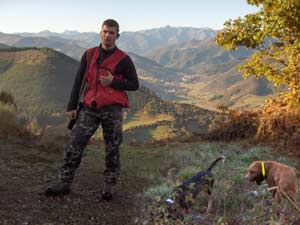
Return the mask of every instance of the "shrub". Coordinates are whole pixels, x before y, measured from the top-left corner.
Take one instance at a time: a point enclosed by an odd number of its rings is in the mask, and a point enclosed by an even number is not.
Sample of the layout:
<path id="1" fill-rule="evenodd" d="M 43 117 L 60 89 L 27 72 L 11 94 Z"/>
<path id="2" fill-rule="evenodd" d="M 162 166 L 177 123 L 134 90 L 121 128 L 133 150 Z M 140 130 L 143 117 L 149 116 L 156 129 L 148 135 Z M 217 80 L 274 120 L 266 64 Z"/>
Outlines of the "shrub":
<path id="1" fill-rule="evenodd" d="M 6 138 L 9 136 L 18 136 L 21 130 L 19 125 L 18 123 L 17 114 L 15 109 L 13 106 L 1 103 L 0 104 L 0 137 Z"/>
<path id="2" fill-rule="evenodd" d="M 4 91 L 0 92 L 0 138 L 17 137 L 23 136 L 28 137 L 30 136 L 30 132 L 27 128 L 27 120 L 19 115 L 13 96 L 10 94 Z"/>
<path id="3" fill-rule="evenodd" d="M 227 107 L 219 104 L 218 108 L 221 112 L 220 116 L 216 117 L 214 124 L 207 135 L 203 137 L 209 140 L 214 140 L 229 141 L 243 139 L 253 138 L 257 131 L 259 125 L 259 121 L 260 111 L 238 111 L 230 109 Z"/>
<path id="4" fill-rule="evenodd" d="M 10 105 L 16 107 L 14 108 L 18 108 L 16 106 L 16 104 L 12 95 L 9 93 L 2 91 L 0 93 L 0 102 L 4 104 L 5 105 Z"/>

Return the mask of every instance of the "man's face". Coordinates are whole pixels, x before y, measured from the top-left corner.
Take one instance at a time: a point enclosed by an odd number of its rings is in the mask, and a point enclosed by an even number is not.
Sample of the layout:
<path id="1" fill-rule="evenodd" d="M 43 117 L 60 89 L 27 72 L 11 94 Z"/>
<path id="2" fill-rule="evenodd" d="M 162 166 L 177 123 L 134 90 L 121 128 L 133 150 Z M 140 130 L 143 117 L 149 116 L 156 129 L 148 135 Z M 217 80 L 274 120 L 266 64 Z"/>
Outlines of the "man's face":
<path id="1" fill-rule="evenodd" d="M 111 49 L 115 47 L 115 43 L 118 37 L 117 28 L 115 27 L 110 27 L 105 25 L 102 27 L 102 31 L 100 32 L 100 36 L 102 41 L 102 45 L 104 49 Z"/>

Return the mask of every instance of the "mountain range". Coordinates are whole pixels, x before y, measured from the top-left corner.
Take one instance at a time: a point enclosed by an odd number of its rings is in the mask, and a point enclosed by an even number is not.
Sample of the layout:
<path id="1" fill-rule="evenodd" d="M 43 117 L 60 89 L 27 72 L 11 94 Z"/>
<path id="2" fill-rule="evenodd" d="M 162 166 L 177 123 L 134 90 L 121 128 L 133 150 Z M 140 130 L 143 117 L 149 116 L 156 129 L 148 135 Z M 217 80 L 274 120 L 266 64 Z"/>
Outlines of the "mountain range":
<path id="1" fill-rule="evenodd" d="M 216 36 L 217 31 L 209 28 L 174 27 L 167 26 L 164 27 L 134 32 L 121 32 L 120 37 L 117 42 L 118 46 L 126 51 L 135 53 L 139 55 L 143 55 L 150 50 L 154 49 L 154 48 L 166 45 L 171 44 L 183 43 L 192 40 L 202 40 Z M 99 45 L 99 33 L 91 32 L 85 32 L 81 33 L 77 31 L 69 31 L 67 30 L 61 33 L 52 32 L 47 30 L 36 33 L 17 33 L 15 34 L 24 37 L 38 37 L 49 38 L 58 37 L 65 40 L 72 40 L 80 46 L 86 48 L 95 46 Z M 51 47 L 49 46 L 43 46 L 46 47 Z M 1 44 L 1 38 L 0 41 Z"/>
<path id="2" fill-rule="evenodd" d="M 122 32 L 118 42 L 118 46 L 129 53 L 135 64 L 142 84 L 146 87 L 152 90 L 160 97 L 171 100 L 181 101 L 212 109 L 218 104 L 223 104 L 234 107 L 257 107 L 263 104 L 265 97 L 276 92 L 270 83 L 263 79 L 257 80 L 252 78 L 244 80 L 241 75 L 236 69 L 237 65 L 244 62 L 254 51 L 240 47 L 237 51 L 226 51 L 215 44 L 214 38 L 217 31 L 207 28 L 179 28 L 167 26 L 160 28 L 134 32 Z M 91 32 L 82 33 L 75 31 L 66 31 L 62 33 L 55 33 L 46 30 L 38 33 L 22 33 L 11 35 L 0 33 L 0 43 L 16 46 L 43 46 L 52 48 L 62 52 L 78 60 L 86 48 L 99 44 L 99 34 Z"/>
<path id="3" fill-rule="evenodd" d="M 81 56 L 85 50 L 85 48 L 80 46 L 76 41 L 65 39 L 58 36 L 24 36 L 13 34 L 5 34 L 0 32 L 0 43 L 5 44 L 10 46 L 21 47 L 45 47 L 52 48 L 65 54 L 75 59 L 80 60 Z"/>

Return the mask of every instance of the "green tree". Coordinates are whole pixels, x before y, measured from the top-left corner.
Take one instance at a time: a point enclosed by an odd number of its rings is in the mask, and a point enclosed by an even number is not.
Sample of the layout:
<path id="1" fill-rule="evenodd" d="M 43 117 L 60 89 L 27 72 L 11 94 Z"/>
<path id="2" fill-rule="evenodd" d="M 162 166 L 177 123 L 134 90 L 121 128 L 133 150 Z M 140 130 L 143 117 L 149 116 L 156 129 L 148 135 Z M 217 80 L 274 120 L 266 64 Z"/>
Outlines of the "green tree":
<path id="1" fill-rule="evenodd" d="M 229 20 L 224 23 L 224 27 L 217 35 L 216 41 L 219 46 L 222 46 L 228 50 L 232 49 L 236 50 L 239 45 L 258 50 L 243 64 L 238 67 L 246 79 L 250 74 L 256 77 L 264 76 L 276 86 L 285 86 L 287 87 L 282 94 L 283 99 L 290 103 L 294 104 L 300 103 L 300 13 L 300 0 L 247 0 L 248 4 L 258 7 L 258 12 L 246 15 L 243 19 L 240 17 L 234 20 Z"/>

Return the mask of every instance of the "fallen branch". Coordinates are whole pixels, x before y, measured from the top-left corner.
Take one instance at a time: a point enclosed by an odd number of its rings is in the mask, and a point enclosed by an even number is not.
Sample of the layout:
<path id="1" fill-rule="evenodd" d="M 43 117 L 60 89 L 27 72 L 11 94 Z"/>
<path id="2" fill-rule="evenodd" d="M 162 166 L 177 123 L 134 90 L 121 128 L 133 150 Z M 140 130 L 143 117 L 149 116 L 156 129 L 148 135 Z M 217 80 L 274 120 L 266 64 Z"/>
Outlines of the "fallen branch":
<path id="1" fill-rule="evenodd" d="M 268 191 L 271 191 L 277 189 L 285 196 L 295 209 L 299 212 L 300 212 L 300 210 L 294 202 L 295 201 L 292 201 L 288 195 L 285 193 L 287 192 L 285 192 L 278 187 L 276 186 L 277 187 L 268 188 Z"/>

